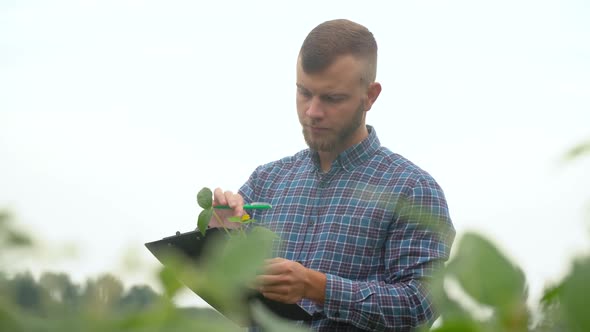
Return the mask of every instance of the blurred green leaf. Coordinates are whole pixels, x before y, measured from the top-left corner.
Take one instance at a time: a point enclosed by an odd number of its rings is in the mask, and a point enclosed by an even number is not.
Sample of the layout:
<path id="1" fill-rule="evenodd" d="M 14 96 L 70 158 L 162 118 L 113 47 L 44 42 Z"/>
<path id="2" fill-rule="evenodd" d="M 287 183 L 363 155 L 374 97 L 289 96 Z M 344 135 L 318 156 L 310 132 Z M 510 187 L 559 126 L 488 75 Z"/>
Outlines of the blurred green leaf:
<path id="1" fill-rule="evenodd" d="M 164 266 L 159 272 L 159 276 L 161 283 L 164 288 L 166 295 L 170 298 L 174 297 L 174 296 L 182 286 L 181 282 L 178 280 L 174 270 L 168 266 Z"/>
<path id="2" fill-rule="evenodd" d="M 555 286 L 553 286 L 545 290 L 544 291 L 542 297 L 540 301 L 541 304 L 546 305 L 551 304 L 557 302 L 562 294 L 563 290 L 563 283 L 562 283 Z"/>
<path id="3" fill-rule="evenodd" d="M 13 230 L 8 230 L 5 234 L 6 239 L 6 243 L 8 246 L 19 247 L 27 247 L 32 245 L 32 241 L 30 237 L 27 235 L 23 233 Z"/>
<path id="4" fill-rule="evenodd" d="M 197 197 L 197 201 L 200 207 L 204 209 L 210 209 L 212 206 L 212 200 L 213 194 L 212 192 L 209 188 L 205 187 L 198 192 Z"/>
<path id="5" fill-rule="evenodd" d="M 184 256 L 171 251 L 165 258 L 166 264 L 170 269 L 171 275 L 195 292 L 230 319 L 239 324 L 248 324 L 249 308 L 246 301 L 250 291 L 248 286 L 255 278 L 263 264 L 265 258 L 269 258 L 272 251 L 272 243 L 276 236 L 272 231 L 256 226 L 247 236 L 228 236 L 224 233 L 208 233 L 207 237 L 215 235 L 203 250 L 201 257 L 197 264 L 193 261 Z"/>
<path id="6" fill-rule="evenodd" d="M 587 141 L 576 146 L 572 148 L 565 154 L 564 158 L 566 161 L 570 161 L 583 155 L 587 153 L 590 153 L 590 140 Z"/>
<path id="7" fill-rule="evenodd" d="M 213 209 L 209 208 L 209 209 L 202 210 L 198 218 L 198 228 L 202 235 L 205 235 L 210 221 L 212 217 L 214 212 Z"/>
<path id="8" fill-rule="evenodd" d="M 590 298 L 590 256 L 585 258 L 576 260 L 573 266 L 572 272 L 568 275 L 563 284 L 561 301 L 562 307 L 562 313 L 567 321 L 567 325 L 571 331 L 578 332 L 585 332 L 590 331 L 590 316 L 588 306 L 588 302 Z"/>
<path id="9" fill-rule="evenodd" d="M 482 326 L 474 321 L 470 320 L 454 320 L 450 321 L 446 321 L 440 326 L 429 331 L 432 332 L 478 332 L 485 331 Z"/>
<path id="10" fill-rule="evenodd" d="M 232 217 L 227 218 L 228 221 L 236 223 L 242 223 L 242 219 L 240 217 L 234 216 Z"/>
<path id="11" fill-rule="evenodd" d="M 265 259 L 269 258 L 272 251 L 272 243 L 276 235 L 268 229 L 256 226 L 246 237 L 221 237 L 205 249 L 204 260 L 200 265 L 199 272 L 199 278 L 191 278 L 192 284 L 191 288 L 198 289 L 198 293 L 203 292 L 207 297 L 214 298 L 218 304 L 224 305 L 225 310 L 234 314 L 232 318 L 238 321 L 244 321 L 248 312 L 246 305 L 246 297 L 249 290 L 247 285 L 253 281 L 263 265 Z"/>
<path id="12" fill-rule="evenodd" d="M 7 211 L 0 210 L 0 248 L 5 247 L 9 248 L 24 247 L 29 247 L 33 245 L 33 242 L 29 235 L 16 229 L 12 224 L 13 218 L 11 214 Z"/>
<path id="13" fill-rule="evenodd" d="M 457 254 L 448 265 L 448 272 L 457 278 L 464 291 L 481 304 L 492 306 L 503 315 L 522 314 L 521 310 L 526 298 L 526 292 L 525 277 L 521 269 L 513 264 L 490 242 L 481 236 L 473 233 L 466 233 L 461 239 L 458 245 Z M 511 321 L 516 317 L 504 317 Z"/>
<path id="14" fill-rule="evenodd" d="M 244 220 L 240 217 L 235 216 L 227 218 L 227 220 L 234 223 L 247 224 L 252 223 L 256 221 L 255 219 L 248 219 Z"/>
<path id="15" fill-rule="evenodd" d="M 116 331 L 140 331 L 144 332 L 151 331 L 217 331 L 221 332 L 232 331 L 239 331 L 237 326 L 212 309 L 198 308 L 178 308 L 168 301 L 163 301 L 148 311 L 133 313 L 124 317 L 116 323 Z"/>
<path id="16" fill-rule="evenodd" d="M 446 271 L 445 269 L 441 269 L 438 273 L 434 275 L 429 285 L 430 292 L 436 308 L 444 322 L 449 323 L 458 321 L 463 322 L 472 322 L 473 319 L 470 313 L 465 310 L 454 300 L 448 297 L 444 287 Z"/>
<path id="17" fill-rule="evenodd" d="M 12 219 L 12 216 L 10 212 L 6 210 L 0 210 L 0 227 L 4 227 L 4 223 L 5 224 L 10 220 Z"/>
<path id="18" fill-rule="evenodd" d="M 15 309 L 9 306 L 4 304 L 0 298 L 0 331 L 13 331 L 15 332 L 24 331 L 24 330 L 16 317 L 17 314 Z"/>

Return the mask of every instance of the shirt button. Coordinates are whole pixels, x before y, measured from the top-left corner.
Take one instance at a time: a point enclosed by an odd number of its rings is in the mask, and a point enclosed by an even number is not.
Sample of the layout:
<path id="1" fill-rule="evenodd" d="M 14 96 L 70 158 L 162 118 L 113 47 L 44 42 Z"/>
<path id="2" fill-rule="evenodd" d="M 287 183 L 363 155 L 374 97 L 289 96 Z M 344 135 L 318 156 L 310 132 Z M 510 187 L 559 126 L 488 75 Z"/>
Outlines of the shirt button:
<path id="1" fill-rule="evenodd" d="M 313 316 L 312 314 L 312 319 L 314 320 L 318 320 L 322 318 L 323 316 L 324 315 L 320 312 L 314 312 Z"/>
<path id="2" fill-rule="evenodd" d="M 338 312 L 337 310 L 334 314 L 334 317 L 339 318 L 340 316 L 339 310 Z"/>

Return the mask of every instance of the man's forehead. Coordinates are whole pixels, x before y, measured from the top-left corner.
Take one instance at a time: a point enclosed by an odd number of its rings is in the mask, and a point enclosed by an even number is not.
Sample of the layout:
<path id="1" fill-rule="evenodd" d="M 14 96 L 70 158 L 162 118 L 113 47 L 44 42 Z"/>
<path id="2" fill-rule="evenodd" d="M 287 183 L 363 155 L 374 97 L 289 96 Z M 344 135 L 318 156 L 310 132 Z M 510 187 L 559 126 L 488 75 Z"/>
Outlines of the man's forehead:
<path id="1" fill-rule="evenodd" d="M 366 65 L 366 61 L 355 56 L 351 54 L 346 54 L 337 56 L 320 68 L 315 69 L 311 71 L 307 68 L 304 68 L 304 61 L 300 55 L 297 59 L 297 68 L 309 73 L 314 74 L 328 73 L 332 71 L 339 71 L 342 69 L 347 69 L 352 70 L 354 69 L 359 70 Z"/>

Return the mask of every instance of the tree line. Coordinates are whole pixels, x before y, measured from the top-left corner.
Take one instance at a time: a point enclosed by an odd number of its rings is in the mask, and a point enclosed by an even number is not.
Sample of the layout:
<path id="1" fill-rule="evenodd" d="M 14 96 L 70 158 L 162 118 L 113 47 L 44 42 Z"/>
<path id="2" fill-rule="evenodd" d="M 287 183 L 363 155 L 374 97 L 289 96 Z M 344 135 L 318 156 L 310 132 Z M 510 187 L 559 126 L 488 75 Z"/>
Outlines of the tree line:
<path id="1" fill-rule="evenodd" d="M 135 285 L 125 291 L 122 281 L 113 275 L 107 273 L 94 278 L 89 278 L 81 285 L 72 281 L 69 275 L 63 273 L 45 272 L 37 279 L 29 272 L 21 272 L 9 277 L 6 273 L 0 273 L 0 293 L 6 301 L 29 313 L 45 317 L 56 314 L 78 314 L 84 311 L 90 311 L 108 313 L 121 313 L 147 309 L 162 297 L 148 285 Z"/>

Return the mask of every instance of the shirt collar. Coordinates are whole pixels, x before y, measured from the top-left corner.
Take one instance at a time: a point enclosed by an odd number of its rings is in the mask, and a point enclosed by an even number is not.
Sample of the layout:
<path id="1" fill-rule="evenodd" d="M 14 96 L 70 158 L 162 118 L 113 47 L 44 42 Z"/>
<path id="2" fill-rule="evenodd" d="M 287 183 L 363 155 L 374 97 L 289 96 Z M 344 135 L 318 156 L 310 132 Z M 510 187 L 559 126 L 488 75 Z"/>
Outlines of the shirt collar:
<path id="1" fill-rule="evenodd" d="M 374 128 L 370 125 L 366 125 L 368 132 L 368 136 L 362 141 L 339 154 L 339 155 L 333 164 L 333 167 L 337 165 L 341 168 L 348 172 L 352 171 L 356 167 L 372 157 L 376 151 L 380 148 L 381 145 Z M 311 156 L 315 165 L 319 170 L 319 157 L 316 151 L 312 151 Z"/>

